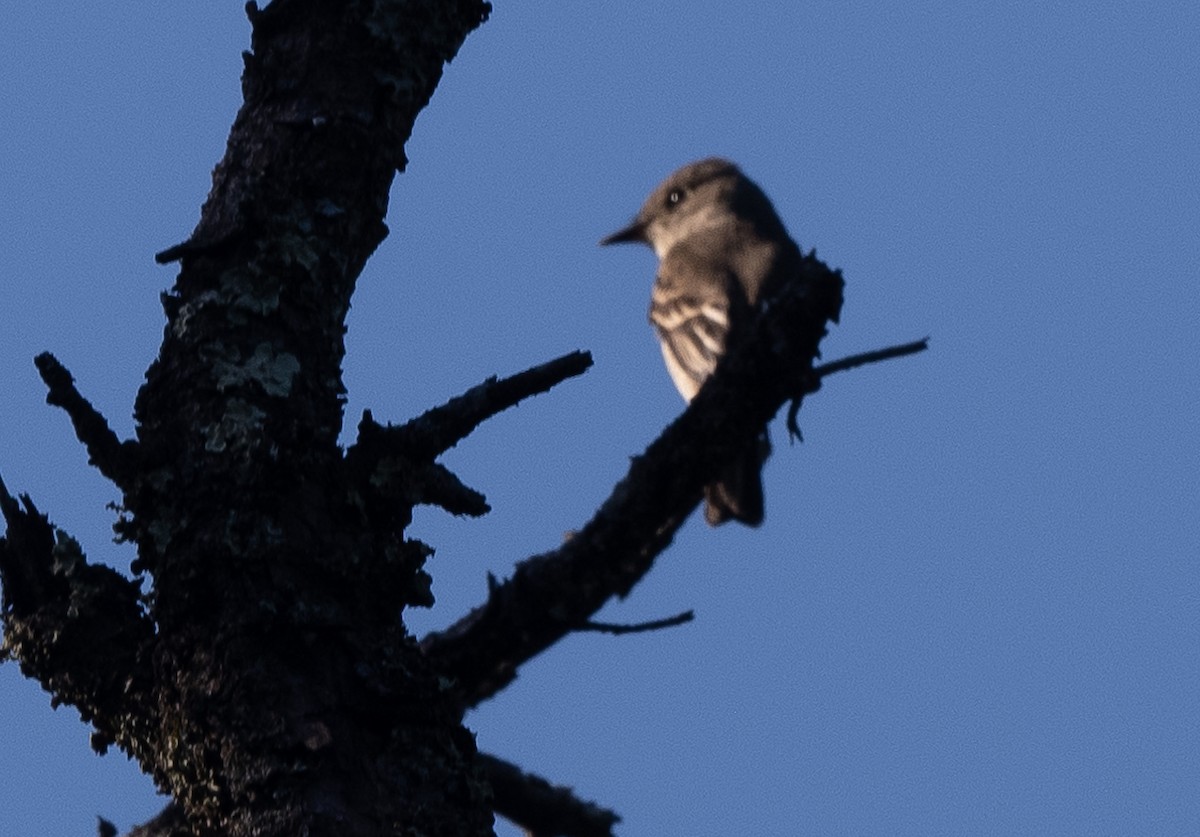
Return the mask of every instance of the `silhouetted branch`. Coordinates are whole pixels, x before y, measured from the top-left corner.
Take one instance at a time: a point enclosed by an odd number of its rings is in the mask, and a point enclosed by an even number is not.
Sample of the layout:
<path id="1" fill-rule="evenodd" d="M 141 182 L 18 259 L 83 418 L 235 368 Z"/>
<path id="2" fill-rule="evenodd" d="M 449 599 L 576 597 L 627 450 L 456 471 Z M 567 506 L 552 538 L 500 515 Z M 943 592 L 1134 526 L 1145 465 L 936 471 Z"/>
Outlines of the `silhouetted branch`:
<path id="1" fill-rule="evenodd" d="M 426 456 L 432 459 L 457 444 L 485 420 L 517 404 L 525 398 L 545 392 L 566 379 L 580 375 L 592 365 L 591 354 L 585 351 L 576 351 L 502 379 L 492 377 L 462 394 L 395 429 L 398 441 L 416 456 Z"/>
<path id="2" fill-rule="evenodd" d="M 488 418 L 587 369 L 592 363 L 590 353 L 577 351 L 503 379 L 493 377 L 401 426 L 379 425 L 366 410 L 358 428 L 358 438 L 345 454 L 348 470 L 362 493 L 393 509 L 402 523 L 406 525 L 411 507 L 417 504 L 435 504 L 454 514 L 477 516 L 487 513 L 490 509 L 483 494 L 467 486 L 448 469 L 433 460 L 453 446 Z"/>
<path id="3" fill-rule="evenodd" d="M 136 441 L 121 442 L 100 413 L 79 393 L 69 372 L 52 354 L 46 352 L 35 357 L 35 365 L 48 388 L 47 403 L 64 409 L 72 422 L 78 439 L 84 444 L 89 454 L 90 463 L 121 489 L 127 488 L 134 468 L 137 451 Z"/>
<path id="4" fill-rule="evenodd" d="M 918 340 L 893 346 L 878 350 L 856 354 L 834 361 L 816 366 L 813 370 L 813 374 L 820 378 L 864 365 L 921 352 L 928 348 L 929 337 Z"/>
<path id="5" fill-rule="evenodd" d="M 812 379 L 812 363 L 828 323 L 840 313 L 842 278 L 810 254 L 804 258 L 798 281 L 765 292 L 749 337 L 723 356 L 716 371 L 686 409 L 641 456 L 633 458 L 629 471 L 589 522 L 558 548 L 518 563 L 511 578 L 489 589 L 488 600 L 449 628 L 429 635 L 420 643 L 435 666 L 456 681 L 464 706 L 471 706 L 503 689 L 515 676 L 519 666 L 572 631 L 581 628 L 612 596 L 624 596 L 637 583 L 701 499 L 703 488 L 743 449 L 747 439 L 755 439 L 779 408 Z"/>
<path id="6" fill-rule="evenodd" d="M 694 613 L 691 609 L 674 616 L 658 620 L 629 624 L 607 623 L 590 621 L 576 630 L 580 632 L 588 631 L 619 635 L 660 630 L 681 625 L 694 620 Z"/>
<path id="7" fill-rule="evenodd" d="M 139 586 L 108 567 L 89 564 L 76 541 L 53 527 L 26 494 L 17 501 L 0 481 L 0 507 L 7 529 L 0 541 L 0 581 L 3 587 L 4 652 L 19 662 L 23 675 L 36 679 L 53 697 L 53 702 L 76 705 L 84 721 L 95 724 L 92 746 L 101 753 L 118 738 L 124 741 L 147 724 L 149 715 L 141 704 L 151 677 L 145 652 L 153 638 L 153 628 L 141 608 Z"/>
<path id="8" fill-rule="evenodd" d="M 484 495 L 464 484 L 454 473 L 439 463 L 430 463 L 425 470 L 425 493 L 421 501 L 441 507 L 452 514 L 478 517 L 490 512 L 490 507 Z"/>
<path id="9" fill-rule="evenodd" d="M 10 495 L 4 483 L 0 479 L 0 508 L 6 523 L 5 537 L 0 538 L 0 579 L 3 583 L 3 613 L 7 620 L 25 617 L 33 613 L 46 602 L 68 600 L 69 586 L 53 572 L 54 530 L 47 517 L 38 510 L 29 495 L 22 495 L 19 501 Z"/>
<path id="10" fill-rule="evenodd" d="M 570 788 L 552 785 L 543 778 L 525 772 L 516 766 L 491 755 L 480 753 L 477 757 L 493 789 L 495 811 L 538 837 L 611 837 L 613 826 L 621 819 L 616 814 L 593 803 L 579 800 Z"/>
<path id="11" fill-rule="evenodd" d="M 803 439 L 796 420 L 804 396 L 818 390 L 824 378 L 832 374 L 865 365 L 917 353 L 927 349 L 929 337 L 923 339 L 878 350 L 853 355 L 828 363 L 816 366 L 812 371 L 812 380 L 803 393 L 792 400 L 787 416 L 786 423 L 790 439 L 795 440 Z"/>

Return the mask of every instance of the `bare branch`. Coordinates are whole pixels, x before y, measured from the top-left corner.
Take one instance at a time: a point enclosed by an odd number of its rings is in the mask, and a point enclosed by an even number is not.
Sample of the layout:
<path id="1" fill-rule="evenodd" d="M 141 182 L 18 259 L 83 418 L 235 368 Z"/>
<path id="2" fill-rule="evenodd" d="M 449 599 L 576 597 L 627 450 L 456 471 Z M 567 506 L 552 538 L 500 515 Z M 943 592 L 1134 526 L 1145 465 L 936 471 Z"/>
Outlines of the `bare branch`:
<path id="1" fill-rule="evenodd" d="M 930 339 L 926 337 L 919 340 L 893 346 L 878 350 L 856 354 L 831 362 L 817 366 L 813 370 L 813 374 L 820 378 L 839 372 L 844 371 L 864 365 L 913 354 L 926 350 Z"/>
<path id="2" fill-rule="evenodd" d="M 577 351 L 503 379 L 492 378 L 401 426 L 383 426 L 374 421 L 370 411 L 365 411 L 359 426 L 359 437 L 346 453 L 347 467 L 360 492 L 387 506 L 400 522 L 407 525 L 411 507 L 417 504 L 437 505 L 454 514 L 477 516 L 487 513 L 490 509 L 483 494 L 467 486 L 448 469 L 434 461 L 442 452 L 453 446 L 488 418 L 515 405 L 525 398 L 546 391 L 567 378 L 582 374 L 592 363 L 590 353 Z"/>
<path id="3" fill-rule="evenodd" d="M 368 409 L 359 423 L 357 441 L 346 452 L 345 463 L 352 485 L 365 500 L 367 511 L 375 522 L 399 532 L 410 522 L 412 507 L 422 504 L 436 505 L 456 515 L 480 516 L 491 510 L 484 495 L 466 485 L 450 470 L 426 455 L 426 451 L 414 451 L 408 444 L 408 438 L 399 427 L 383 426 L 376 422 Z"/>
<path id="4" fill-rule="evenodd" d="M 488 600 L 447 630 L 428 635 L 420 644 L 436 667 L 456 681 L 464 706 L 472 706 L 511 683 L 520 665 L 581 626 L 612 596 L 625 596 L 650 567 L 700 500 L 705 485 L 742 450 L 746 440 L 756 438 L 777 410 L 812 378 L 812 362 L 828 321 L 835 320 L 840 310 L 842 278 L 811 255 L 805 257 L 799 280 L 764 294 L 751 335 L 723 357 L 717 369 L 681 416 L 640 456 L 633 459 L 628 473 L 588 523 L 558 549 L 519 562 L 511 578 L 489 589 Z"/>
<path id="5" fill-rule="evenodd" d="M 87 447 L 90 463 L 121 489 L 127 488 L 136 465 L 137 445 L 134 441 L 122 442 L 110 428 L 105 418 L 79 393 L 69 372 L 52 354 L 45 352 L 35 357 L 35 364 L 48 389 L 47 404 L 63 408 L 71 420 L 78 439 Z"/>
<path id="6" fill-rule="evenodd" d="M 454 446 L 485 420 L 517 404 L 525 398 L 545 392 L 566 379 L 580 375 L 593 365 L 591 355 L 585 351 L 576 351 L 502 379 L 491 378 L 440 406 L 432 409 L 396 429 L 402 444 L 415 456 L 433 458 Z"/>
<path id="7" fill-rule="evenodd" d="M 13 617 L 24 617 L 36 611 L 44 602 L 65 599 L 70 595 L 64 583 L 52 573 L 52 557 L 55 541 L 54 530 L 47 517 L 38 510 L 29 495 L 22 495 L 19 501 L 9 494 L 4 483 L 0 479 L 0 508 L 6 523 L 6 534 L 0 541 L 0 579 L 3 583 L 3 614 L 7 620 Z"/>
<path id="8" fill-rule="evenodd" d="M 797 417 L 804 395 L 817 391 L 824 377 L 864 365 L 913 354 L 926 350 L 928 347 L 929 337 L 923 339 L 878 350 L 853 355 L 828 363 L 817 366 L 812 370 L 813 379 L 804 392 L 793 399 L 789 408 L 786 421 L 789 437 L 793 441 L 802 439 L 802 435 L 797 423 Z"/>
<path id="9" fill-rule="evenodd" d="M 552 785 L 545 779 L 525 772 L 516 766 L 491 755 L 480 753 L 477 758 L 481 764 L 494 792 L 495 811 L 538 837 L 611 837 L 613 826 L 621 820 L 618 815 L 593 803 L 579 800 L 570 788 Z"/>
<path id="10" fill-rule="evenodd" d="M 425 470 L 425 494 L 422 501 L 439 506 L 452 514 L 478 517 L 488 513 L 491 509 L 482 493 L 466 485 L 450 470 L 439 463 L 430 463 Z"/>
<path id="11" fill-rule="evenodd" d="M 694 613 L 691 609 L 674 616 L 658 620 L 631 624 L 606 623 L 590 621 L 576 630 L 579 632 L 589 631 L 617 635 L 646 632 L 664 629 L 681 625 L 694 620 Z"/>

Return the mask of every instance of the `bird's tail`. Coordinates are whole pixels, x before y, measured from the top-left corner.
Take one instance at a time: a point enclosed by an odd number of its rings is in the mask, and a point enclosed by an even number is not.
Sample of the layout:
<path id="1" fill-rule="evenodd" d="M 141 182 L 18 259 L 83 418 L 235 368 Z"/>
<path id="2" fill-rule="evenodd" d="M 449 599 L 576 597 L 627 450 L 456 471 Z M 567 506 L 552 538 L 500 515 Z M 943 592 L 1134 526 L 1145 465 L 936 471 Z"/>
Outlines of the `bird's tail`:
<path id="1" fill-rule="evenodd" d="M 746 449 L 722 474 L 720 480 L 705 487 L 704 495 L 706 501 L 705 519 L 713 527 L 732 519 L 749 526 L 759 526 L 764 518 L 764 499 L 761 475 L 761 468 L 772 449 L 765 431 L 762 436 L 752 441 Z"/>

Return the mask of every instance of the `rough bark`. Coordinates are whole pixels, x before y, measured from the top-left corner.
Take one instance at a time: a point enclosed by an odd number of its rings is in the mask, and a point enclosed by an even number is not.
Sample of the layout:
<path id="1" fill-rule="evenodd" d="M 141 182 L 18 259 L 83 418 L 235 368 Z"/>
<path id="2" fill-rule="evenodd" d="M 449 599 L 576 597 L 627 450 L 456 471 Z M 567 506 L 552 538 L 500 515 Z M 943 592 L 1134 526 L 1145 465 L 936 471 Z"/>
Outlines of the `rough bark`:
<path id="1" fill-rule="evenodd" d="M 243 101 L 198 226 L 188 241 L 159 255 L 182 266 L 172 291 L 163 297 L 167 320 L 163 344 L 136 402 L 137 444 L 113 445 L 66 403 L 80 433 L 96 440 L 93 459 L 124 491 L 119 534 L 137 545 L 136 570 L 153 576 L 152 595 L 139 603 L 137 585 L 85 561 L 74 541 L 58 537 L 28 501 L 23 509 L 4 492 L 8 529 L 3 560 L 8 651 L 61 699 L 75 703 L 96 726 L 99 746 L 113 740 L 133 755 L 180 804 L 192 834 L 489 834 L 492 821 L 489 789 L 444 681 L 403 630 L 401 608 L 427 600 L 426 546 L 404 539 L 405 510 L 379 513 L 367 486 L 352 479 L 337 443 L 343 408 L 342 372 L 344 320 L 356 278 L 383 236 L 388 193 L 414 120 L 464 39 L 489 13 L 478 0 L 278 0 L 262 10 L 249 6 L 254 31 L 243 78 Z M 89 671 L 80 654 L 101 655 L 124 690 Z M 58 625 L 70 629 L 53 643 L 34 643 Z"/>

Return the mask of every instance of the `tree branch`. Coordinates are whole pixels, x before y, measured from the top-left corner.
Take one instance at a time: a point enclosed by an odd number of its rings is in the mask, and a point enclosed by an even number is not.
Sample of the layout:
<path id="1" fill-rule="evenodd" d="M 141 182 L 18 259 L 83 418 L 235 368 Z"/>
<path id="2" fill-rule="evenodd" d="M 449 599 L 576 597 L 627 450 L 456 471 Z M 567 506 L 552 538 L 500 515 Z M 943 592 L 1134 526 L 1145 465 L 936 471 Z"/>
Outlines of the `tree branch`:
<path id="1" fill-rule="evenodd" d="M 435 504 L 454 514 L 478 516 L 491 511 L 483 494 L 463 484 L 455 474 L 434 460 L 486 420 L 526 398 L 544 392 L 568 378 L 582 374 L 592 364 L 590 353 L 577 351 L 502 379 L 493 377 L 401 426 L 379 425 L 368 409 L 358 427 L 358 439 L 346 452 L 345 462 L 353 485 L 368 502 L 370 511 L 379 519 L 399 522 L 401 529 L 410 522 L 412 506 L 420 504 Z"/>
<path id="2" fill-rule="evenodd" d="M 609 623 L 590 621 L 578 628 L 576 632 L 594 632 L 618 635 L 655 631 L 678 626 L 694 620 L 694 613 L 691 609 L 671 617 L 639 623 L 627 624 Z"/>
<path id="3" fill-rule="evenodd" d="M 797 416 L 804 396 L 818 390 L 824 378 L 832 374 L 865 365 L 917 353 L 927 349 L 929 337 L 923 339 L 878 350 L 853 355 L 828 363 L 817 366 L 812 370 L 813 380 L 812 385 L 792 399 L 786 419 L 786 425 L 790 439 L 794 441 L 803 438 L 797 422 Z"/>
<path id="4" fill-rule="evenodd" d="M 433 458 L 454 446 L 485 420 L 517 404 L 528 397 L 545 392 L 566 379 L 580 375 L 593 365 L 590 352 L 576 351 L 502 379 L 492 378 L 397 428 L 400 443 L 415 454 Z"/>
<path id="5" fill-rule="evenodd" d="M 813 370 L 813 374 L 822 379 L 829 375 L 864 365 L 913 354 L 926 350 L 930 339 L 926 337 L 916 341 L 892 346 L 882 349 L 853 355 L 831 362 L 816 366 Z"/>
<path id="6" fill-rule="evenodd" d="M 422 504 L 436 505 L 456 515 L 480 516 L 491 510 L 483 494 L 467 486 L 449 469 L 425 455 L 426 451 L 414 451 L 408 444 L 403 428 L 379 425 L 367 409 L 359 424 L 357 441 L 346 451 L 345 462 L 352 486 L 364 499 L 368 512 L 377 523 L 387 524 L 398 533 L 411 522 L 411 511 L 414 506 Z"/>
<path id="7" fill-rule="evenodd" d="M 25 494 L 18 503 L 0 480 L 0 509 L 6 521 L 6 534 L 0 540 L 0 580 L 3 586 L 3 654 L 18 661 L 23 675 L 36 679 L 52 696 L 53 704 L 70 703 L 78 708 L 84 721 L 94 724 L 93 747 L 101 753 L 116 740 L 136 753 L 136 739 L 147 731 L 151 715 L 146 703 L 152 677 L 147 653 L 155 631 L 141 608 L 139 586 L 107 567 L 89 564 L 76 541 L 54 527 Z"/>
<path id="8" fill-rule="evenodd" d="M 426 635 L 421 644 L 433 664 L 455 681 L 465 707 L 472 706 L 503 688 L 514 678 L 520 665 L 581 626 L 611 597 L 627 595 L 701 499 L 703 488 L 756 436 L 785 402 L 812 385 L 813 361 L 828 321 L 836 321 L 840 311 L 842 278 L 810 254 L 803 259 L 801 278 L 782 287 L 765 289 L 750 336 L 723 357 L 717 369 L 687 408 L 641 456 L 634 458 L 627 474 L 589 522 L 558 549 L 519 562 L 511 578 L 491 588 L 487 600 L 447 630 Z"/>
<path id="9" fill-rule="evenodd" d="M 621 819 L 616 814 L 593 803 L 579 800 L 570 788 L 552 785 L 545 779 L 525 772 L 516 766 L 491 755 L 481 753 L 477 756 L 493 789 L 495 811 L 538 837 L 611 837 L 613 826 Z"/>
<path id="10" fill-rule="evenodd" d="M 138 448 L 137 443 L 132 441 L 121 442 L 102 415 L 79 393 L 69 372 L 51 353 L 45 352 L 35 357 L 35 365 L 48 388 L 47 403 L 64 409 L 72 422 L 78 438 L 88 451 L 90 463 L 121 489 L 126 489 L 135 470 Z"/>

